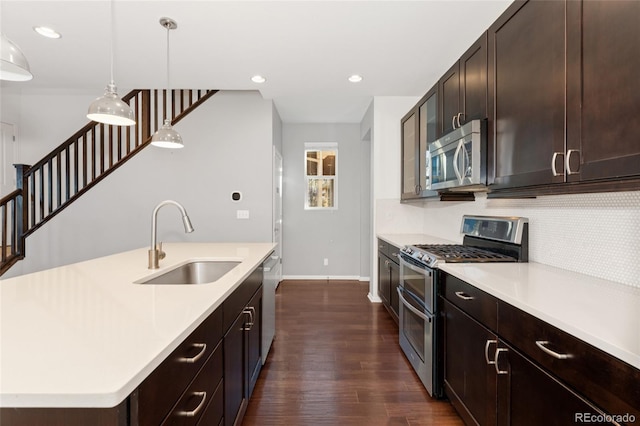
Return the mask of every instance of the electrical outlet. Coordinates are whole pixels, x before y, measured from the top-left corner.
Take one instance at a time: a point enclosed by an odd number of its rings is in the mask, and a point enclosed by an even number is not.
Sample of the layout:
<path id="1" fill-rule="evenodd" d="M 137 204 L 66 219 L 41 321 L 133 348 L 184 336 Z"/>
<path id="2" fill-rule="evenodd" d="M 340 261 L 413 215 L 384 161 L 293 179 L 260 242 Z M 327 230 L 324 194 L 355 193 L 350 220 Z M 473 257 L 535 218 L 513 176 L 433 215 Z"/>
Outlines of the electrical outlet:
<path id="1" fill-rule="evenodd" d="M 249 219 L 249 210 L 237 210 L 237 219 Z"/>
<path id="2" fill-rule="evenodd" d="M 329 263 L 328 258 L 324 258 L 323 264 L 325 265 L 323 266 L 328 266 Z"/>

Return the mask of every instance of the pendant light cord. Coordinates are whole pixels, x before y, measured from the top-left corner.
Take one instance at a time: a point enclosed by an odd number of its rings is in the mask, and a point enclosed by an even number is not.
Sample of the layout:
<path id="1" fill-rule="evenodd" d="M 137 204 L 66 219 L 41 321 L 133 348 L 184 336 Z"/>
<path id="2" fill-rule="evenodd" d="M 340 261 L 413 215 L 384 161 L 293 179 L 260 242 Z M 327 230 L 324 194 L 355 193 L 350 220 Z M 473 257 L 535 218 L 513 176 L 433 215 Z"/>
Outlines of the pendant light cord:
<path id="1" fill-rule="evenodd" d="M 170 24 L 166 24 L 167 32 L 167 56 L 166 60 L 167 76 L 167 85 L 168 99 L 169 97 L 168 103 L 169 109 L 168 107 L 167 117 L 171 124 L 172 120 L 172 98 L 170 86 L 170 65 L 169 67 L 170 61 L 170 39 L 169 35 L 170 31 Z"/>

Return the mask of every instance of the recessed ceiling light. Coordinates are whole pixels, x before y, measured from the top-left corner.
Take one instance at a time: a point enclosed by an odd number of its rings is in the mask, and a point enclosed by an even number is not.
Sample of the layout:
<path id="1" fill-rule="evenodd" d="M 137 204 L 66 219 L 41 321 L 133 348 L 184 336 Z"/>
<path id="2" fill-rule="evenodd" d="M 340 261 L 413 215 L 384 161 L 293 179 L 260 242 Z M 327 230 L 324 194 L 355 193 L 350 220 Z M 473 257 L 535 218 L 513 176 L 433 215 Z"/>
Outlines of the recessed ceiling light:
<path id="1" fill-rule="evenodd" d="M 260 75 L 256 75 L 252 77 L 251 76 L 251 80 L 255 83 L 262 83 L 266 82 L 266 78 Z"/>
<path id="2" fill-rule="evenodd" d="M 348 79 L 350 82 L 355 83 L 361 82 L 363 79 L 363 77 L 357 74 L 353 74 L 355 75 L 351 75 Z"/>
<path id="3" fill-rule="evenodd" d="M 33 27 L 34 31 L 43 36 L 48 38 L 57 39 L 61 38 L 61 34 L 54 30 L 48 27 L 40 26 L 35 26 L 37 27 Z"/>

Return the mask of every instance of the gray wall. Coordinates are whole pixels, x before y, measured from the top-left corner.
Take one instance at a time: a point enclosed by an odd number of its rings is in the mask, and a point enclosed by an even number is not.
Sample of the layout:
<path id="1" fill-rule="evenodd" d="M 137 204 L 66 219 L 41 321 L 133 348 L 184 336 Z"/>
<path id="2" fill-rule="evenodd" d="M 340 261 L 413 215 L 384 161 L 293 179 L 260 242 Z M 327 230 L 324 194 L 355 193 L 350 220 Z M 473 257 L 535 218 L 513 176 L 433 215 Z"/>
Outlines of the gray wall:
<path id="1" fill-rule="evenodd" d="M 283 273 L 286 278 L 345 278 L 358 279 L 361 275 L 361 198 L 363 158 L 359 124 L 295 124 L 283 123 L 284 188 L 283 210 L 285 214 L 283 228 Z M 338 142 L 338 210 L 304 210 L 304 142 Z M 323 258 L 329 258 L 328 266 L 323 265 Z"/>
<path id="2" fill-rule="evenodd" d="M 184 234 L 178 211 L 169 205 L 159 212 L 158 239 L 162 241 L 271 241 L 272 204 L 272 168 L 273 106 L 256 92 L 219 92 L 175 126 L 185 142 L 183 150 L 167 150 L 149 147 L 110 176 L 27 239 L 27 257 L 8 272 L 6 277 L 44 269 L 148 245 L 150 240 L 151 213 L 157 203 L 166 199 L 173 199 L 183 204 L 191 217 L 195 230 L 193 234 Z M 20 126 L 27 140 L 36 140 L 29 136 L 29 128 L 40 135 L 37 106 L 29 98 L 21 102 Z M 58 139 L 40 147 L 40 157 L 63 140 Z M 250 210 L 249 220 L 235 219 L 237 209 Z M 230 200 L 231 191 L 242 191 L 243 199 L 237 203 Z M 68 102 L 71 108 L 76 98 Z"/>

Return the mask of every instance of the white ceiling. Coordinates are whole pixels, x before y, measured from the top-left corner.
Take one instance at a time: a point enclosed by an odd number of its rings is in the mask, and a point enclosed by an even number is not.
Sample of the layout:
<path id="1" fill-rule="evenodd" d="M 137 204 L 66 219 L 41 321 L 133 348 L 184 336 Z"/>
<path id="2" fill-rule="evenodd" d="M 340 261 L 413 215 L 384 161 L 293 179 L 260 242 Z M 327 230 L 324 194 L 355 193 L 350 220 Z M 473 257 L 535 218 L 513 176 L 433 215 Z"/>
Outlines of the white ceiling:
<path id="1" fill-rule="evenodd" d="M 386 1 L 268 1 L 187 1 L 115 0 L 115 80 L 121 97 L 132 88 L 166 88 L 166 31 L 158 22 L 163 15 L 177 20 L 178 28 L 170 33 L 171 87 L 178 88 L 244 90 L 259 90 L 266 99 L 272 98 L 284 122 L 360 122 L 373 96 L 421 96 L 507 7 L 512 0 Z M 34 78 L 26 83 L 2 82 L 0 87 L 24 90 L 58 89 L 94 91 L 98 97 L 109 80 L 110 2 L 104 0 L 62 1 L 0 0 L 0 30 L 21 48 L 28 59 Z M 37 25 L 51 26 L 63 34 L 58 41 L 44 38 L 31 29 Z M 255 73 L 267 77 L 267 83 L 257 85 L 249 80 Z M 347 82 L 347 78 L 356 72 L 365 78 L 357 84 Z"/>

